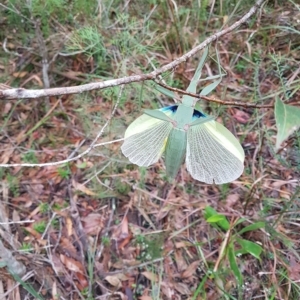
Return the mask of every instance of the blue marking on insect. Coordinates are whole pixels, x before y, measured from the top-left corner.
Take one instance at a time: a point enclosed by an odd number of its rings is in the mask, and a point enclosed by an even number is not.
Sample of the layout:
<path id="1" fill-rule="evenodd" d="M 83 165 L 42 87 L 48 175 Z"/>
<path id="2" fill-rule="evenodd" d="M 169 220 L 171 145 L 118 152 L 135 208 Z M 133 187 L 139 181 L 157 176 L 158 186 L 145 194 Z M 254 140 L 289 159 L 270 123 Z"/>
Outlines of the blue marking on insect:
<path id="1" fill-rule="evenodd" d="M 196 121 L 194 120 L 198 119 L 202 117 L 206 117 L 206 115 L 199 111 L 195 109 L 193 113 L 193 116 L 192 121 Z"/>
<path id="2" fill-rule="evenodd" d="M 175 113 L 177 111 L 178 105 L 172 105 L 170 106 L 164 107 L 160 109 L 162 112 L 172 111 L 172 113 Z"/>

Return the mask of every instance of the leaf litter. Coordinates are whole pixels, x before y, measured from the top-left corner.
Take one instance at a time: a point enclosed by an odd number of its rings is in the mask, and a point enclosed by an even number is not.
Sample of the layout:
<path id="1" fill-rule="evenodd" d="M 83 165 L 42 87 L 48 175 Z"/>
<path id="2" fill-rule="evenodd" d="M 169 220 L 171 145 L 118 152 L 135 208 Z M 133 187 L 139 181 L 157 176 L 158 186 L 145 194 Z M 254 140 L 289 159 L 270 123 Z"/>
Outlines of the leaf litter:
<path id="1" fill-rule="evenodd" d="M 2 172 L 3 181 L 1 191 L 0 235 L 5 248 L 15 254 L 14 259 L 22 264 L 28 273 L 32 271 L 31 283 L 47 299 L 86 299 L 82 297 L 88 290 L 98 299 L 129 299 L 151 300 L 155 294 L 161 299 L 191 299 L 199 284 L 217 262 L 225 234 L 206 223 L 202 213 L 208 204 L 231 220 L 237 217 L 244 217 L 253 222 L 260 219 L 263 201 L 267 208 L 266 217 L 277 233 L 270 239 L 264 231 L 247 232 L 242 237 L 263 245 L 272 254 L 264 253 L 261 268 L 255 260 L 245 255 L 239 265 L 245 277 L 244 299 L 260 295 L 262 290 L 271 286 L 263 273 L 275 275 L 274 266 L 279 270 L 278 263 L 286 266 L 291 280 L 299 281 L 299 254 L 293 250 L 299 245 L 298 199 L 297 192 L 299 172 L 296 167 L 296 159 L 289 164 L 289 157 L 295 154 L 284 151 L 275 155 L 271 144 L 275 145 L 274 116 L 263 110 L 262 131 L 269 134 L 262 135 L 257 128 L 250 130 L 245 126 L 256 122 L 253 109 L 233 109 L 226 111 L 234 120 L 237 135 L 243 137 L 247 155 L 246 169 L 252 170 L 244 173 L 240 180 L 222 188 L 192 181 L 184 166 L 181 170 L 176 185 L 166 184 L 162 161 L 150 167 L 146 173 L 132 166 L 124 169 L 124 159 L 120 154 L 118 144 L 109 146 L 77 161 L 64 166 L 54 166 L 39 168 L 13 168 Z M 39 127 L 34 126 L 46 115 L 39 100 L 25 101 L 15 106 L 16 100 L 5 102 L 1 113 L 4 118 L 11 114 L 1 132 L 2 149 L 0 155 L 0 163 L 43 162 L 56 161 L 69 157 L 83 140 L 86 147 L 101 125 L 110 116 L 112 96 L 100 97 L 97 91 L 92 91 L 95 102 L 85 103 L 72 95 L 62 96 L 58 105 L 56 97 L 50 97 L 48 106 L 55 109 Z M 26 292 L 21 285 L 16 287 L 14 278 L 3 266 L 0 270 L 0 293 L 12 289 L 12 299 L 24 299 Z M 228 94 L 228 98 L 248 99 L 249 86 L 240 83 L 241 79 L 251 82 L 250 72 L 242 75 L 232 71 L 234 81 L 227 86 L 229 90 L 233 89 L 235 94 Z M 20 79 L 20 86 L 28 84 L 28 79 L 43 82 L 36 67 L 31 72 L 14 70 L 10 76 Z M 124 120 L 130 122 L 132 112 L 137 110 L 132 102 L 125 102 L 125 110 L 118 108 L 116 117 L 117 129 Z M 89 62 L 82 55 L 75 56 L 67 62 L 80 74 L 89 73 Z M 203 288 L 207 299 L 219 299 L 215 281 L 212 276 L 207 278 Z M 224 274 L 218 274 L 228 279 L 223 289 L 233 295 L 237 291 L 232 274 L 228 274 L 228 262 L 224 262 Z M 264 81 L 261 90 L 276 90 L 278 83 L 272 76 Z M 105 133 L 103 141 L 122 137 L 123 130 L 112 129 Z M 111 167 L 106 167 L 100 175 L 96 173 L 113 157 L 123 162 L 122 168 L 116 163 Z M 67 72 L 59 79 L 65 81 L 66 86 L 75 84 Z M 158 58 L 163 65 L 175 57 L 171 52 L 166 56 Z M 227 48 L 239 42 L 236 37 L 228 35 Z M 176 76 L 189 80 L 183 66 Z M 93 123 L 86 122 L 82 109 L 90 113 Z M 278 292 L 287 295 L 289 290 L 285 282 Z M 35 128 L 31 135 L 26 135 L 31 128 Z M 14 58 L 9 63 L 14 66 Z"/>

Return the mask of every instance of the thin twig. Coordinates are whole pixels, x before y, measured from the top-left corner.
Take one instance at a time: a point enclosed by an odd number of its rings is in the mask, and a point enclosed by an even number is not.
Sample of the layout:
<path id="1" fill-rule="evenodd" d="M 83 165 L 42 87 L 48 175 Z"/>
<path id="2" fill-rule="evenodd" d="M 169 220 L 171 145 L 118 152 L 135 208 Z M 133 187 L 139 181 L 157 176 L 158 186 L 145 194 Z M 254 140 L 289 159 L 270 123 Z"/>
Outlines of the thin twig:
<path id="1" fill-rule="evenodd" d="M 203 99 L 207 101 L 212 102 L 218 103 L 224 105 L 228 105 L 245 107 L 254 108 L 274 108 L 274 105 L 262 105 L 247 103 L 240 102 L 234 101 L 225 101 L 218 99 L 200 95 L 198 94 L 191 93 L 177 88 L 174 88 L 163 83 L 159 81 L 155 81 L 157 84 L 169 90 L 173 91 L 177 93 L 191 96 L 197 99 Z"/>
<path id="2" fill-rule="evenodd" d="M 17 221 L 5 222 L 0 222 L 0 225 L 6 225 L 19 224 L 32 223 L 36 221 L 33 220 L 25 220 L 21 221 Z"/>

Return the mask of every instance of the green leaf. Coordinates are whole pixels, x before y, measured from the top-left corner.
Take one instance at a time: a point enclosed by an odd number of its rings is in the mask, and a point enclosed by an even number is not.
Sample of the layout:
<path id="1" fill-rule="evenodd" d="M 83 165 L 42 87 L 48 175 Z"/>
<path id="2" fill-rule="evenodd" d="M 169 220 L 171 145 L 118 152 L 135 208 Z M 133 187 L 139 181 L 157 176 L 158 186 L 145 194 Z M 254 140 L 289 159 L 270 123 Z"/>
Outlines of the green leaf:
<path id="1" fill-rule="evenodd" d="M 214 224 L 214 219 L 211 219 L 210 218 L 214 216 L 218 216 L 215 218 L 219 218 L 219 216 L 222 216 L 223 218 L 216 221 L 216 224 L 221 228 L 226 231 L 229 230 L 230 226 L 230 225 L 225 216 L 223 216 L 217 213 L 218 212 L 211 207 L 210 206 L 206 206 L 204 210 L 204 218 L 205 218 L 207 222 L 209 222 L 208 220 L 210 219 L 210 222 L 213 226 Z"/>
<path id="2" fill-rule="evenodd" d="M 245 227 L 241 230 L 237 233 L 239 234 L 242 234 L 246 232 L 256 230 L 260 228 L 265 228 L 265 222 L 257 222 L 255 223 Z"/>
<path id="3" fill-rule="evenodd" d="M 284 104 L 280 99 L 276 99 L 275 106 L 275 118 L 278 131 L 277 132 L 276 147 L 277 151 L 280 147 L 281 143 L 285 141 L 288 137 L 300 127 L 300 108 L 298 107 L 293 106 Z"/>
<path id="4" fill-rule="evenodd" d="M 243 239 L 236 239 L 236 240 L 240 245 L 242 247 L 242 251 L 250 254 L 256 258 L 260 260 L 260 256 L 262 251 L 263 250 L 261 246 L 257 244 L 247 240 Z"/>
<path id="5" fill-rule="evenodd" d="M 234 225 L 236 226 L 241 223 L 247 220 L 247 218 L 241 218 L 237 221 L 236 221 Z"/>
<path id="6" fill-rule="evenodd" d="M 236 260 L 236 258 L 233 246 L 231 243 L 228 248 L 228 257 L 230 266 L 236 278 L 239 285 L 241 286 L 243 284 L 243 280 L 242 275 L 238 267 Z"/>
<path id="7" fill-rule="evenodd" d="M 206 206 L 204 210 L 204 217 L 206 220 L 210 217 L 217 214 L 217 212 L 210 206 Z"/>
<path id="8" fill-rule="evenodd" d="M 222 215 L 219 214 L 212 216 L 207 219 L 206 221 L 209 223 L 217 223 L 217 222 L 225 220 L 225 217 Z"/>

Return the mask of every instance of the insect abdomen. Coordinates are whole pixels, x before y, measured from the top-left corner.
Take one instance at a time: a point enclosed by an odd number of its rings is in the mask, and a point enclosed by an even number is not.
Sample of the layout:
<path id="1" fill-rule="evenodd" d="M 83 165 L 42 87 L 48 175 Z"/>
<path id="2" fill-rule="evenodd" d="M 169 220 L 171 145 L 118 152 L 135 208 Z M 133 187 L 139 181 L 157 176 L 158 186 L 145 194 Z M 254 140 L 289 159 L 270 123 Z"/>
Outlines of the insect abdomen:
<path id="1" fill-rule="evenodd" d="M 165 157 L 166 171 L 168 176 L 172 178 L 175 178 L 183 161 L 185 157 L 186 151 L 187 135 L 186 131 L 175 128 L 173 128 L 169 135 L 166 147 L 165 153 Z"/>

